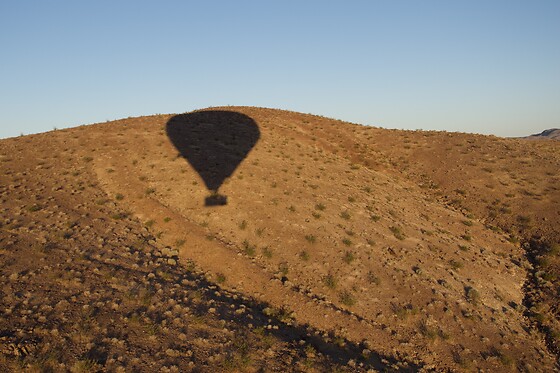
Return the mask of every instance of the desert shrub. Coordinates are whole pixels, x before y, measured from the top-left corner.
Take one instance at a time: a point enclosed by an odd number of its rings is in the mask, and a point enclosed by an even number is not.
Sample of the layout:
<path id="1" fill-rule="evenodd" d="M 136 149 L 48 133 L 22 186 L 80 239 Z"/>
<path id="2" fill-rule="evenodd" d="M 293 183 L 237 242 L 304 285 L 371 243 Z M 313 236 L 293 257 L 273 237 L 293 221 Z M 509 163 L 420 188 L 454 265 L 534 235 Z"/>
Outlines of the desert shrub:
<path id="1" fill-rule="evenodd" d="M 329 274 L 324 277 L 323 278 L 323 282 L 328 288 L 332 289 L 336 288 L 337 282 L 336 278 L 331 274 Z"/>
<path id="2" fill-rule="evenodd" d="M 453 259 L 449 261 L 449 265 L 450 264 L 452 269 L 455 270 L 457 270 L 463 267 L 463 263 L 454 259 Z"/>
<path id="3" fill-rule="evenodd" d="M 340 213 L 340 217 L 346 220 L 349 220 L 351 217 L 350 213 L 348 211 L 344 211 Z"/>
<path id="4" fill-rule="evenodd" d="M 560 243 L 555 243 L 557 244 L 552 244 L 548 247 L 547 254 L 555 256 L 559 254 L 560 254 Z"/>
<path id="5" fill-rule="evenodd" d="M 272 259 L 273 254 L 272 250 L 267 246 L 266 246 L 262 248 L 262 252 L 265 257 L 270 259 L 271 257 Z"/>
<path id="6" fill-rule="evenodd" d="M 468 302 L 469 302 L 476 305 L 477 304 L 479 303 L 480 299 L 480 295 L 478 291 L 472 287 L 468 286 L 466 287 L 465 288 L 465 296 Z"/>
<path id="7" fill-rule="evenodd" d="M 518 223 L 522 224 L 523 225 L 528 225 L 531 221 L 531 217 L 529 216 L 519 215 L 517 218 Z"/>
<path id="8" fill-rule="evenodd" d="M 356 300 L 352 293 L 347 290 L 343 290 L 339 295 L 339 298 L 341 303 L 347 306 L 353 306 L 356 302 Z"/>
<path id="9" fill-rule="evenodd" d="M 225 282 L 226 280 L 226 276 L 222 273 L 217 273 L 216 275 L 216 279 L 217 283 L 221 284 Z"/>
<path id="10" fill-rule="evenodd" d="M 377 285 L 379 285 L 381 282 L 380 278 L 375 275 L 372 271 L 369 271 L 367 275 L 367 281 L 372 284 Z"/>
<path id="11" fill-rule="evenodd" d="M 30 206 L 26 209 L 30 212 L 36 212 L 41 210 L 43 208 L 39 205 L 35 204 Z"/>
<path id="12" fill-rule="evenodd" d="M 308 261 L 310 257 L 309 253 L 305 250 L 304 250 L 299 253 L 300 260 L 301 259 L 305 261 Z"/>
<path id="13" fill-rule="evenodd" d="M 255 247 L 252 245 L 246 240 L 244 240 L 243 243 L 243 252 L 247 255 L 251 257 L 253 257 L 255 254 Z"/>
<path id="14" fill-rule="evenodd" d="M 316 241 L 316 237 L 313 235 L 306 235 L 305 238 L 309 243 L 315 243 Z"/>
<path id="15" fill-rule="evenodd" d="M 343 261 L 348 264 L 352 263 L 355 259 L 355 255 L 354 253 L 350 251 L 346 251 L 345 255 L 344 253 Z"/>
<path id="16" fill-rule="evenodd" d="M 392 227 L 389 227 L 390 231 L 393 233 L 394 237 L 400 240 L 404 240 L 406 237 L 403 231 L 402 232 L 402 228 L 394 226 L 390 226 Z"/>
<path id="17" fill-rule="evenodd" d="M 120 213 L 116 213 L 112 215 L 111 214 L 111 218 L 115 220 L 123 220 L 127 218 L 132 215 L 130 212 L 118 212 Z"/>
<path id="18" fill-rule="evenodd" d="M 391 308 L 394 313 L 398 318 L 402 320 L 406 319 L 410 315 L 414 315 L 418 313 L 418 309 L 415 307 L 410 303 L 403 305 L 399 304 L 391 303 Z"/>
<path id="19" fill-rule="evenodd" d="M 289 270 L 289 267 L 287 262 L 281 262 L 279 265 L 279 271 L 282 275 L 286 276 Z"/>
<path id="20" fill-rule="evenodd" d="M 352 245 L 352 241 L 350 239 L 346 238 L 345 238 L 343 239 L 342 240 L 343 244 L 346 246 L 350 246 Z"/>

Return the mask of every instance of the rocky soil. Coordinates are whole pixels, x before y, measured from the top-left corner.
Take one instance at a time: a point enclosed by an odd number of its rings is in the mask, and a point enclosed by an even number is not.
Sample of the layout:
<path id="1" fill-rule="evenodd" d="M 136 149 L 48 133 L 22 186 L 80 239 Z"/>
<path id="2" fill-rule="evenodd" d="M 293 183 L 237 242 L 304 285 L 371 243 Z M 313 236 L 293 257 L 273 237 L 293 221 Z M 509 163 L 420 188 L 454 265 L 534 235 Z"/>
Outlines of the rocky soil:
<path id="1" fill-rule="evenodd" d="M 558 363 L 558 300 L 560 194 L 558 175 L 560 152 L 558 142 L 532 142 L 475 135 L 391 130 L 355 125 L 317 116 L 260 108 L 213 108 L 202 114 L 164 115 L 128 119 L 0 141 L 0 304 L 0 368 L 4 371 L 292 371 L 552 371 Z M 219 183 L 220 160 L 202 170 L 197 160 L 224 151 L 240 163 Z M 258 129 L 249 147 L 243 148 L 243 137 L 223 130 L 233 117 L 239 126 L 245 117 Z M 189 136 L 200 136 L 199 142 L 180 142 L 169 129 L 170 124 L 198 126 Z M 219 198 L 206 186 L 219 184 Z"/>

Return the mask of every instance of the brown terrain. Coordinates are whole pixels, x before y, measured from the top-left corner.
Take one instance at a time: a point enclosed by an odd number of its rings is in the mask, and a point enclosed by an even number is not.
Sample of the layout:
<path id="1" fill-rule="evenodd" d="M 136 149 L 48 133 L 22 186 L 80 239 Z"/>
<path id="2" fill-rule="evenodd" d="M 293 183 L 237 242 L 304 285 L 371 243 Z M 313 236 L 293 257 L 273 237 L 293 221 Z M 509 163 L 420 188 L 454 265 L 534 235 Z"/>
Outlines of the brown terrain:
<path id="1" fill-rule="evenodd" d="M 560 142 L 502 138 L 461 133 L 389 130 L 287 111 L 244 107 L 223 107 L 176 115 L 159 115 L 122 120 L 0 140 L 0 371 L 49 372 L 140 371 L 144 372 L 225 371 L 433 371 L 546 372 L 557 370 L 560 344 Z"/>

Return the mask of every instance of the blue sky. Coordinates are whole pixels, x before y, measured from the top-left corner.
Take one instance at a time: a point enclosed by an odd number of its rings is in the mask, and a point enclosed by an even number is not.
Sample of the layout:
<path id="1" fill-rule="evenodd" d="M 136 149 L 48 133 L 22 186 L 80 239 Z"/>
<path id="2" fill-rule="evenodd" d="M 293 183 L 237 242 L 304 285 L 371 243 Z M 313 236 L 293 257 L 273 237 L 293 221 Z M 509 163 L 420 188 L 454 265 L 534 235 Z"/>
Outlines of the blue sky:
<path id="1" fill-rule="evenodd" d="M 261 106 L 286 109 L 390 128 L 430 129 L 514 136 L 527 135 L 560 125 L 560 1 L 472 0 L 300 1 L 124 1 L 55 1 L 0 0 L 0 138 L 127 117 L 163 113 L 179 113 L 210 106 L 233 105 Z"/>

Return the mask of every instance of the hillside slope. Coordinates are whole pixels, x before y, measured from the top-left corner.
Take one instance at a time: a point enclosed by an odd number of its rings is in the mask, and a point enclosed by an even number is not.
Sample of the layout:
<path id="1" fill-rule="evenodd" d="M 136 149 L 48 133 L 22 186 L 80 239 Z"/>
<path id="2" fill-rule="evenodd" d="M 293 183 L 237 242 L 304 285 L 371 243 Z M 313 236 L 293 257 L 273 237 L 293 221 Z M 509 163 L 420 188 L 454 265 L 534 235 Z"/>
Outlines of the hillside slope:
<path id="1" fill-rule="evenodd" d="M 560 153 L 558 145 L 462 134 L 386 130 L 341 122 L 326 118 L 271 109 L 228 107 L 183 114 L 134 118 L 1 141 L 1 251 L 3 291 L 1 329 L 3 345 L 1 365 L 13 366 L 130 367 L 146 370 L 324 370 L 326 366 L 349 370 L 488 369 L 496 371 L 553 369 L 558 308 L 554 294 L 558 289 L 556 257 L 545 256 L 558 240 L 560 222 L 558 170 Z M 549 277 L 537 273 L 541 265 Z"/>
<path id="2" fill-rule="evenodd" d="M 560 140 L 560 129 L 554 128 L 546 130 L 538 134 L 534 134 L 530 136 L 525 137 L 525 139 L 535 140 L 542 139 L 549 139 Z"/>

